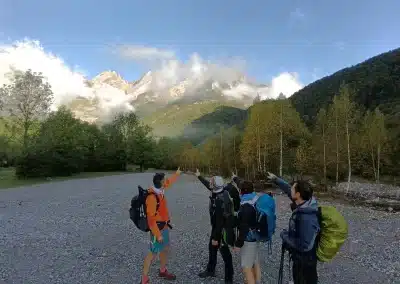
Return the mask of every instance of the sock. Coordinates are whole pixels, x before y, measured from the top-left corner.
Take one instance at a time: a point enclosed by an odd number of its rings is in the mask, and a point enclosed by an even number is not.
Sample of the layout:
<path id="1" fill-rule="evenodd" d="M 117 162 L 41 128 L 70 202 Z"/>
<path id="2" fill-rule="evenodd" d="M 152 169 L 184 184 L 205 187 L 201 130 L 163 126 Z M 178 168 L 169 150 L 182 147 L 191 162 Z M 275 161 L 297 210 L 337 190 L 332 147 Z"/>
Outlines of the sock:
<path id="1" fill-rule="evenodd" d="M 142 282 L 140 283 L 145 284 L 149 282 L 149 278 L 148 275 L 142 275 Z"/>
<path id="2" fill-rule="evenodd" d="M 165 273 L 167 271 L 166 267 L 161 267 L 160 270 L 161 273 Z"/>

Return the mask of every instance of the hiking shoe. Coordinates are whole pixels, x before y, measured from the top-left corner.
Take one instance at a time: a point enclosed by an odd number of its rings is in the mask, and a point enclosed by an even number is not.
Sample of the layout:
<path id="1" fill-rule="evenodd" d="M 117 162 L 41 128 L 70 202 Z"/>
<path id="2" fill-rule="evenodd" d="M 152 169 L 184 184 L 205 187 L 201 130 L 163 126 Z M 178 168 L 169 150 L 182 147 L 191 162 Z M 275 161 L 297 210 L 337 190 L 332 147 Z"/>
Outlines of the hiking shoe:
<path id="1" fill-rule="evenodd" d="M 198 275 L 200 278 L 215 277 L 215 272 L 210 272 L 206 270 L 204 271 L 199 273 Z"/>
<path id="2" fill-rule="evenodd" d="M 143 277 L 143 275 L 140 283 L 143 284 L 150 284 L 150 282 L 149 277 Z"/>
<path id="3" fill-rule="evenodd" d="M 166 280 L 176 280 L 176 275 L 173 274 L 168 272 L 168 270 L 164 270 L 166 271 L 161 272 L 163 271 L 159 271 L 159 277 L 160 277 Z"/>

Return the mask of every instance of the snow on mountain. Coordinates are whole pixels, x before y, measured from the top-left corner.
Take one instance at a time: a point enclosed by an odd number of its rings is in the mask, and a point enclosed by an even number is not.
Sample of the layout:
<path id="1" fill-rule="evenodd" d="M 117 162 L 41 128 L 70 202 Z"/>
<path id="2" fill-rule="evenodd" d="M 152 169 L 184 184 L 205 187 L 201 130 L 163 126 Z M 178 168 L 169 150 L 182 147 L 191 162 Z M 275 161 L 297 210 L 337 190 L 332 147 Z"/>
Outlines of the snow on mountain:
<path id="1" fill-rule="evenodd" d="M 228 99 L 239 100 L 253 98 L 258 95 L 262 98 L 276 98 L 281 92 L 289 96 L 302 87 L 296 75 L 283 73 L 274 78 L 270 86 L 260 85 L 250 82 L 243 75 L 244 71 L 236 65 L 225 64 L 202 59 L 198 54 L 194 54 L 187 63 L 169 55 L 160 66 L 148 66 L 150 71 L 136 82 L 130 82 L 124 79 L 116 71 L 105 71 L 91 79 L 77 66 L 69 66 L 61 57 L 44 49 L 39 41 L 26 39 L 12 43 L 0 43 L 0 85 L 8 82 L 8 74 L 12 68 L 23 71 L 30 69 L 35 72 L 41 72 L 51 86 L 54 95 L 53 110 L 63 104 L 70 105 L 72 110 L 78 112 L 80 117 L 85 116 L 87 120 L 95 120 L 99 116 L 109 116 L 116 111 L 124 111 L 131 110 L 137 107 L 154 109 L 172 102 L 182 101 L 187 96 L 187 102 L 193 102 L 205 100 L 223 100 Z"/>
<path id="2" fill-rule="evenodd" d="M 150 71 L 145 74 L 141 79 L 133 83 L 129 83 L 114 71 L 107 71 L 98 75 L 90 81 L 92 88 L 99 88 L 107 86 L 107 85 L 124 91 L 134 105 L 140 95 L 147 95 L 147 102 L 154 100 L 160 99 L 167 102 L 171 102 L 195 91 L 197 93 L 208 86 L 208 82 L 204 82 L 200 80 L 189 78 L 179 82 L 171 87 L 163 88 L 158 78 Z M 211 81 L 211 86 L 212 90 L 221 92 L 222 94 L 239 100 L 244 96 L 249 96 L 254 98 L 258 93 L 264 98 L 263 94 L 269 90 L 269 87 L 256 85 L 248 83 L 245 79 L 242 78 L 231 82 Z"/>
<path id="3" fill-rule="evenodd" d="M 150 71 L 148 71 L 143 77 L 136 82 L 132 84 L 131 88 L 129 93 L 128 93 L 130 97 L 132 97 L 133 100 L 136 100 L 139 95 L 147 92 L 151 90 L 152 80 L 152 72 Z"/>

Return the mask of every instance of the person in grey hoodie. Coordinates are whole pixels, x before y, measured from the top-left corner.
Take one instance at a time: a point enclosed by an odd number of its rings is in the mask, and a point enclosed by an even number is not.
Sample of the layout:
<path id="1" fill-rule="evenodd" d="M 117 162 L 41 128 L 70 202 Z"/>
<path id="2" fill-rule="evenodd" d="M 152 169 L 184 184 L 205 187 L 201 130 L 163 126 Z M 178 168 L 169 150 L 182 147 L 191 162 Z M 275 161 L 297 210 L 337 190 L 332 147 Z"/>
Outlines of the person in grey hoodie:
<path id="1" fill-rule="evenodd" d="M 299 180 L 290 185 L 282 179 L 271 173 L 268 173 L 268 178 L 272 181 L 282 190 L 286 193 L 293 203 L 291 203 L 292 213 L 289 223 L 289 229 L 281 232 L 282 243 L 284 248 L 289 251 L 293 264 L 292 270 L 294 284 L 317 284 L 318 280 L 317 267 L 317 257 L 316 253 L 320 228 L 318 217 L 318 205 L 316 200 L 313 196 L 313 191 L 311 186 L 307 181 Z"/>
<path id="2" fill-rule="evenodd" d="M 229 246 L 234 246 L 234 235 L 233 231 L 234 221 L 234 214 L 233 203 L 228 191 L 224 189 L 225 185 L 222 177 L 218 176 L 214 176 L 209 181 L 200 175 L 199 170 L 196 170 L 196 175 L 202 184 L 211 192 L 209 209 L 210 213 L 211 227 L 211 233 L 209 243 L 209 258 L 206 270 L 198 274 L 199 278 L 215 277 L 215 270 L 217 262 L 217 255 L 219 250 L 225 264 L 225 283 L 233 283 L 233 278 L 234 272 L 231 252 Z"/>

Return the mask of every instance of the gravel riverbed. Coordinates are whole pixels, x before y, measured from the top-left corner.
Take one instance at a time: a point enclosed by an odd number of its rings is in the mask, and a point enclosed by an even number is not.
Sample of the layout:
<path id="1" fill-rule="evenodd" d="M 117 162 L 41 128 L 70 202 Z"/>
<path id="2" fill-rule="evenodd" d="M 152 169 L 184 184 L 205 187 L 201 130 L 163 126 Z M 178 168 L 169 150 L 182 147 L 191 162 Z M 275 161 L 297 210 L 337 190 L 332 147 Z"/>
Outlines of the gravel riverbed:
<path id="1" fill-rule="evenodd" d="M 142 173 L 50 183 L 28 187 L 0 190 L 0 283 L 36 284 L 41 283 L 57 283 L 112 284 L 139 283 L 143 259 L 148 249 L 148 235 L 137 230 L 129 218 L 128 210 L 132 196 L 137 193 L 137 185 L 150 186 L 152 178 L 152 173 Z M 350 235 L 341 252 L 330 264 L 319 264 L 320 283 L 339 283 L 351 284 L 368 283 L 400 283 L 400 214 L 377 211 L 367 208 L 339 204 L 335 204 L 349 222 Z M 219 258 L 217 278 L 210 280 L 199 280 L 196 275 L 205 266 L 208 254 L 207 245 L 209 235 L 208 192 L 193 176 L 182 175 L 175 185 L 167 192 L 167 196 L 174 228 L 171 233 L 171 255 L 169 269 L 179 277 L 175 283 L 223 283 L 223 261 Z M 277 228 L 272 255 L 268 255 L 266 246 L 262 251 L 263 283 L 276 283 L 279 268 L 280 250 L 279 231 L 287 227 L 290 214 L 289 201 L 285 196 L 277 196 L 278 217 Z M 243 283 L 239 265 L 239 255 L 234 254 L 236 272 L 235 279 L 236 283 Z M 156 277 L 158 262 L 152 268 L 151 277 L 152 283 L 164 283 Z M 286 261 L 285 284 L 289 281 L 288 261 Z"/>

